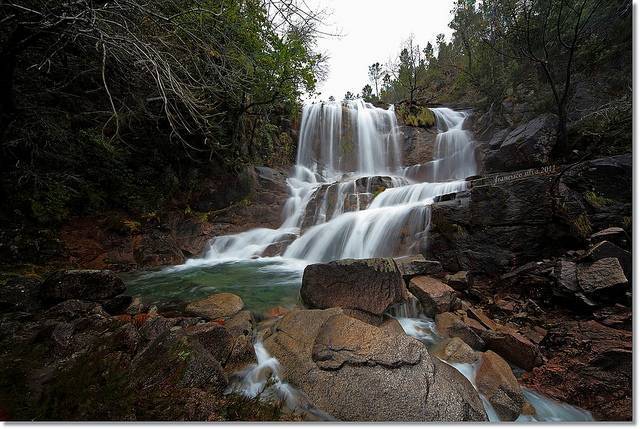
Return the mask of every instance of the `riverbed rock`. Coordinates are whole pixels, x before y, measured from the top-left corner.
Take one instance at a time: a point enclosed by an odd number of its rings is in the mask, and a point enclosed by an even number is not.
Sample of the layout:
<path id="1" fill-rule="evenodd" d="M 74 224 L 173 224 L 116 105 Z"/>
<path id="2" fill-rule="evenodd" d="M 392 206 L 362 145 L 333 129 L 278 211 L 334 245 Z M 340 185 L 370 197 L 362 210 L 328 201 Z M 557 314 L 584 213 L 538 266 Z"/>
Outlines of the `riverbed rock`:
<path id="1" fill-rule="evenodd" d="M 240 297 L 231 293 L 217 293 L 200 300 L 189 303 L 186 307 L 186 311 L 191 314 L 211 320 L 228 318 L 236 314 L 244 308 L 244 303 Z"/>
<path id="2" fill-rule="evenodd" d="M 610 328 L 595 321 L 566 321 L 554 323 L 543 342 L 549 358 L 545 364 L 524 375 L 522 380 L 526 386 L 560 401 L 570 403 L 591 411 L 597 420 L 616 421 L 630 421 L 632 417 L 633 402 L 632 397 L 632 335 L 630 331 Z"/>
<path id="3" fill-rule="evenodd" d="M 283 379 L 300 389 L 313 404 L 338 420 L 349 421 L 480 421 L 487 419 L 476 391 L 466 379 L 455 369 L 431 357 L 422 343 L 405 335 L 391 335 L 383 330 L 347 316 L 338 308 L 324 310 L 302 310 L 290 312 L 281 319 L 264 342 L 266 348 L 281 363 Z"/>
<path id="4" fill-rule="evenodd" d="M 476 385 L 480 393 L 484 394 L 488 400 L 492 405 L 502 420 L 510 421 L 514 421 L 521 413 L 525 400 L 522 390 L 508 363 L 497 354 L 490 350 L 483 353 L 480 362 L 475 378 Z"/>
<path id="5" fill-rule="evenodd" d="M 509 361 L 513 364 L 526 370 L 530 370 L 544 362 L 538 346 L 534 344 L 528 339 L 519 333 L 512 329 L 507 327 L 501 327 L 499 331 L 489 330 L 484 331 L 481 335 L 487 347 Z"/>
<path id="6" fill-rule="evenodd" d="M 632 266 L 632 258 L 631 253 L 608 241 L 601 241 L 588 249 L 586 253 L 581 259 L 588 261 L 597 261 L 606 258 L 616 258 L 621 266 L 627 279 L 631 282 Z"/>
<path id="7" fill-rule="evenodd" d="M 628 248 L 630 242 L 629 237 L 625 230 L 619 227 L 609 227 L 595 233 L 590 236 L 591 243 L 597 243 L 603 241 L 607 241 L 611 242 L 624 249 Z"/>
<path id="8" fill-rule="evenodd" d="M 67 300 L 74 299 L 93 301 L 97 301 L 106 300 L 114 297 L 124 292 L 126 287 L 123 281 L 115 274 L 111 271 L 107 270 L 61 270 L 51 274 L 45 279 L 40 287 L 40 293 L 43 300 L 50 303 L 55 303 Z"/>
<path id="9" fill-rule="evenodd" d="M 456 309 L 457 301 L 455 290 L 439 280 L 426 276 L 418 276 L 411 279 L 408 286 L 409 291 L 418 298 L 422 306 L 423 311 L 428 317 L 433 317 L 437 314 L 451 311 Z"/>
<path id="10" fill-rule="evenodd" d="M 41 308 L 43 304 L 40 294 L 40 288 L 41 282 L 39 279 L 25 276 L 16 275 L 8 278 L 0 288 L 0 311 L 25 311 L 29 312 L 36 311 Z"/>
<path id="11" fill-rule="evenodd" d="M 458 337 L 471 347 L 472 349 L 481 351 L 486 349 L 486 343 L 470 326 L 464 323 L 461 317 L 451 312 L 437 314 L 435 319 L 437 328 L 439 334 L 445 337 Z"/>
<path id="12" fill-rule="evenodd" d="M 407 290 L 401 275 L 393 259 L 389 258 L 374 258 L 370 259 L 347 259 L 321 264 L 313 264 L 306 267 L 304 271 L 300 293 L 303 302 L 307 307 L 323 309 L 335 307 L 358 310 L 381 316 L 390 305 L 401 302 L 407 299 Z"/>
<path id="13" fill-rule="evenodd" d="M 617 258 L 602 258 L 588 265 L 578 265 L 577 275 L 579 284 L 581 288 L 587 295 L 605 298 L 605 295 L 614 294 L 621 294 L 629 283 Z"/>
<path id="14" fill-rule="evenodd" d="M 548 164 L 555 142 L 557 116 L 550 114 L 546 114 L 538 117 L 517 127 L 507 135 L 501 143 L 494 143 L 484 158 L 483 166 L 485 172 L 502 172 L 543 166 Z"/>
<path id="15" fill-rule="evenodd" d="M 423 255 L 414 255 L 410 256 L 406 256 L 393 258 L 397 266 L 404 279 L 407 280 L 414 276 L 436 274 L 442 272 L 442 264 L 438 261 L 434 261 L 426 260 Z"/>
<path id="16" fill-rule="evenodd" d="M 478 358 L 478 352 L 475 352 L 471 347 L 458 337 L 451 338 L 447 338 L 439 342 L 431 351 L 432 354 L 437 357 L 448 362 L 455 363 L 474 363 Z"/>
<path id="17" fill-rule="evenodd" d="M 469 289 L 469 275 L 467 271 L 459 271 L 452 274 L 447 274 L 445 277 L 445 282 L 454 289 L 459 291 L 463 291 Z"/>

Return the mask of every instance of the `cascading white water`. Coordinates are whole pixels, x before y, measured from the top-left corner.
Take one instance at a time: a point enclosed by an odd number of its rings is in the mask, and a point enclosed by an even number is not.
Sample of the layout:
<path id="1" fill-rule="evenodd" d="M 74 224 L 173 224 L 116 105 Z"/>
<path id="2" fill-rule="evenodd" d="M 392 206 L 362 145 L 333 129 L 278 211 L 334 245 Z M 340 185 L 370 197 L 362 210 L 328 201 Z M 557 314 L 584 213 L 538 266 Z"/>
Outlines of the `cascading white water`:
<path id="1" fill-rule="evenodd" d="M 401 167 L 401 145 L 395 113 L 392 106 L 385 110 L 359 100 L 343 102 L 314 103 L 304 106 L 298 146 L 297 164 L 287 182 L 290 195 L 284 207 L 284 222 L 278 230 L 260 228 L 229 236 L 215 238 L 200 264 L 232 259 L 245 259 L 259 257 L 273 243 L 285 241 L 289 244 L 284 252 L 283 257 L 310 261 L 325 261 L 344 258 L 362 258 L 380 256 L 397 256 L 424 251 L 430 219 L 430 205 L 435 197 L 466 189 L 465 178 L 477 172 L 471 134 L 461 128 L 468 114 L 445 108 L 432 108 L 437 121 L 438 134 L 435 141 L 434 160 L 429 162 L 428 180 L 415 180 L 410 169 Z"/>

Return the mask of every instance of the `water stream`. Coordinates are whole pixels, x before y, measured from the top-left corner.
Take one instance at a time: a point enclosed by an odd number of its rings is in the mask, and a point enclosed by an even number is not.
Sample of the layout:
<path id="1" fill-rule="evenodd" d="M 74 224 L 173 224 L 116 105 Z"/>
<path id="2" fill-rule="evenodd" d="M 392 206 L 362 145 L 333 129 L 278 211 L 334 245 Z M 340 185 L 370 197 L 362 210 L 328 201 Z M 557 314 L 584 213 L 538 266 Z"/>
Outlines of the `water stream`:
<path id="1" fill-rule="evenodd" d="M 250 310 L 260 312 L 277 305 L 292 306 L 296 304 L 303 270 L 308 263 L 346 258 L 363 258 L 381 256 L 397 256 L 421 253 L 427 244 L 431 205 L 435 197 L 467 189 L 465 178 L 477 174 L 472 135 L 463 128 L 468 113 L 444 108 L 432 108 L 438 128 L 433 160 L 418 166 L 403 166 L 402 161 L 402 145 L 393 105 L 388 109 L 377 108 L 361 100 L 309 104 L 304 107 L 299 137 L 297 161 L 287 181 L 289 196 L 284 206 L 282 225 L 276 229 L 259 228 L 232 235 L 215 237 L 203 257 L 189 260 L 184 264 L 157 272 L 138 274 L 128 280 L 130 293 L 142 295 L 148 301 L 189 301 L 215 292 L 230 291 L 241 296 Z M 278 363 L 259 342 L 255 345 L 258 363 L 237 377 L 230 389 L 253 397 L 266 389 L 286 402 L 291 409 L 300 409 L 319 418 L 329 418 L 302 401 L 300 394 L 278 378 Z M 527 390 L 525 394 L 536 410 L 536 416 L 521 418 L 538 421 L 589 420 L 590 414 L 564 404 L 560 404 Z M 428 344 L 439 340 L 432 320 L 399 313 L 398 318 L 406 333 Z M 285 250 L 279 257 L 262 257 L 266 249 L 274 243 L 284 243 Z M 454 366 L 474 383 L 474 367 Z M 498 418 L 484 399 L 490 419 Z M 267 379 L 276 380 L 267 386 Z"/>

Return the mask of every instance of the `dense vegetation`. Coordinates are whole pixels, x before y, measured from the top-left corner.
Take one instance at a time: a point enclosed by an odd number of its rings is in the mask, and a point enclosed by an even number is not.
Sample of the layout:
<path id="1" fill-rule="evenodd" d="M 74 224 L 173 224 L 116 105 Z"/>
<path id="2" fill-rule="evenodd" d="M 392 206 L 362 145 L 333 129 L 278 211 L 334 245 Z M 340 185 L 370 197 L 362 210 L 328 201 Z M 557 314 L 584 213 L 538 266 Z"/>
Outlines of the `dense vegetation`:
<path id="1" fill-rule="evenodd" d="M 0 219 L 30 219 L 50 226 L 73 215 L 114 208 L 141 213 L 153 211 L 178 194 L 187 196 L 196 191 L 203 178 L 236 177 L 243 165 L 254 162 L 273 164 L 287 162 L 294 150 L 288 131 L 302 92 L 313 90 L 322 66 L 322 57 L 313 51 L 322 15 L 293 1 L 267 0 L 127 0 L 96 2 L 89 0 L 71 1 L 21 0 L 0 2 L 0 167 L 2 171 Z"/>
<path id="2" fill-rule="evenodd" d="M 374 102 L 420 104 L 450 103 L 475 107 L 486 111 L 492 106 L 499 106 L 505 99 L 510 103 L 526 103 L 535 111 L 556 113 L 559 117 L 559 144 L 565 145 L 567 137 L 567 122 L 583 117 L 586 112 L 577 112 L 585 107 L 570 104 L 576 95 L 593 98 L 589 103 L 605 109 L 592 120 L 590 125 L 605 129 L 610 128 L 613 117 L 622 118 L 628 126 L 631 118 L 631 0 L 600 1 L 596 0 L 456 0 L 450 24 L 454 34 L 449 42 L 442 34 L 437 36 L 435 47 L 431 43 L 421 46 L 412 36 L 404 43 L 396 60 L 380 70 L 380 63 L 374 63 L 369 70 L 369 83 L 362 90 L 363 96 Z M 567 118 L 572 111 L 575 117 Z"/>

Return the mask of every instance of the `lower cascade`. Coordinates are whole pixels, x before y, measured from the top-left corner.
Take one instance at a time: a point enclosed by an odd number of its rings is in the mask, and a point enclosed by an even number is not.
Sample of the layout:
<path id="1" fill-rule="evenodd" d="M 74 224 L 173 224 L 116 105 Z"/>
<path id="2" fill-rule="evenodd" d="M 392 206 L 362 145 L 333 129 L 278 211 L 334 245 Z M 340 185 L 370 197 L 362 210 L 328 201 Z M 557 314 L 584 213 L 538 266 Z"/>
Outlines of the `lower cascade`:
<path id="1" fill-rule="evenodd" d="M 466 189 L 465 178 L 474 175 L 477 169 L 471 134 L 462 128 L 468 113 L 445 108 L 432 108 L 438 128 L 433 161 L 423 165 L 408 167 L 402 166 L 399 131 L 393 106 L 385 110 L 359 100 L 343 102 L 326 102 L 307 105 L 303 110 L 297 159 L 292 175 L 288 178 L 289 196 L 284 209 L 284 221 L 279 229 L 256 229 L 233 235 L 216 237 L 202 260 L 190 260 L 188 264 L 205 264 L 217 261 L 260 257 L 271 244 L 283 242 L 288 245 L 281 256 L 309 261 L 326 261 L 345 258 L 363 258 L 381 256 L 397 256 L 419 252 L 425 249 L 430 218 L 429 206 L 438 196 Z"/>

